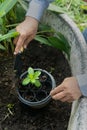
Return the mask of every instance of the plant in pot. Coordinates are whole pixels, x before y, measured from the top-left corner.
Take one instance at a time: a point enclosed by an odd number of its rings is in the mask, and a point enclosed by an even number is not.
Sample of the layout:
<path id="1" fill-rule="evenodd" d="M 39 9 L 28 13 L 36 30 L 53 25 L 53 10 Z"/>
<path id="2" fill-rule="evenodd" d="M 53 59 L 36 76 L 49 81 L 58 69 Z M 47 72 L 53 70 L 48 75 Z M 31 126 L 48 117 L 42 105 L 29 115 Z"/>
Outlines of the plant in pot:
<path id="1" fill-rule="evenodd" d="M 19 100 L 23 103 L 33 108 L 41 108 L 47 105 L 51 99 L 51 96 L 49 95 L 51 90 L 56 87 L 55 79 L 54 79 L 52 75 L 45 70 L 39 68 L 35 69 L 34 69 L 30 67 L 29 67 L 27 71 L 23 73 L 20 77 L 20 81 L 18 86 L 17 88 L 17 92 Z"/>

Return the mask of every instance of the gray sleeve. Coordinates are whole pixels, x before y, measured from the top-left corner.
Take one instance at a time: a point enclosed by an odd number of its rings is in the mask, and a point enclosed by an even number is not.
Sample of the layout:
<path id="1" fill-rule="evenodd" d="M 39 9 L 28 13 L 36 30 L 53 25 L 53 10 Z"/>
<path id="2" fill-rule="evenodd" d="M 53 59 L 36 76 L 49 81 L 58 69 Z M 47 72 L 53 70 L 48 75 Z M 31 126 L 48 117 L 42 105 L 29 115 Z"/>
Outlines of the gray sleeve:
<path id="1" fill-rule="evenodd" d="M 50 5 L 48 4 L 54 0 L 31 0 L 29 4 L 29 7 L 27 11 L 26 16 L 30 16 L 38 20 L 39 22 L 41 17 L 42 17 L 44 10 Z"/>
<path id="2" fill-rule="evenodd" d="M 87 74 L 81 74 L 83 75 L 78 75 L 76 76 L 80 89 L 82 93 L 82 95 L 87 97 Z"/>

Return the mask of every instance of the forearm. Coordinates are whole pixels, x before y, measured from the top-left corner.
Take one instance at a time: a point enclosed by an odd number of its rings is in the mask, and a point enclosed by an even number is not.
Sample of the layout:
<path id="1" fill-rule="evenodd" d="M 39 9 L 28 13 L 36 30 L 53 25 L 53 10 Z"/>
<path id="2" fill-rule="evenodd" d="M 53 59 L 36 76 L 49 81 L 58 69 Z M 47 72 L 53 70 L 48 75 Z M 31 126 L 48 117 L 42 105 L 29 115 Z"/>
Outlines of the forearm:
<path id="1" fill-rule="evenodd" d="M 82 93 L 82 95 L 87 97 L 87 74 L 84 74 L 76 76 L 80 89 Z"/>
<path id="2" fill-rule="evenodd" d="M 50 5 L 48 4 L 54 0 L 31 0 L 29 4 L 29 9 L 27 11 L 26 16 L 29 16 L 34 18 L 39 21 L 40 21 L 41 16 L 42 17 L 44 10 Z"/>

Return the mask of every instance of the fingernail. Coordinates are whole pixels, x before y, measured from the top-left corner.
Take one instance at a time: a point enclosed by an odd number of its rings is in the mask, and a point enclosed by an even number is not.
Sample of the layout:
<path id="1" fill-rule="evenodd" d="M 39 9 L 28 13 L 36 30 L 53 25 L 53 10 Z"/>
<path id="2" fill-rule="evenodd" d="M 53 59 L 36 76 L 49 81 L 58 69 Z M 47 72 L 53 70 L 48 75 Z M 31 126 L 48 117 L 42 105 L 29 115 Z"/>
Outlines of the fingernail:
<path id="1" fill-rule="evenodd" d="M 15 55 L 18 53 L 14 52 L 14 56 Z"/>
<path id="2" fill-rule="evenodd" d="M 24 45 L 24 49 L 28 48 L 26 47 L 28 46 Z"/>

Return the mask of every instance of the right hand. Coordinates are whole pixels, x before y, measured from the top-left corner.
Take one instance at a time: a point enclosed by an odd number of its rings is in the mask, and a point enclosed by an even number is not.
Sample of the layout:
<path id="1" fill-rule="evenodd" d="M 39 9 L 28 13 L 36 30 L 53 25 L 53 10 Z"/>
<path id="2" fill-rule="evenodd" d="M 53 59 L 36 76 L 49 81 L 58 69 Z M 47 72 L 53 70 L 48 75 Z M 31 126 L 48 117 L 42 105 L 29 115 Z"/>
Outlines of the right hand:
<path id="1" fill-rule="evenodd" d="M 34 39 L 35 36 L 37 32 L 38 27 L 38 23 L 40 23 L 35 19 L 31 17 L 27 16 L 23 22 L 19 24 L 16 28 L 16 31 L 19 32 L 20 35 L 14 39 L 14 44 L 16 45 L 14 53 L 15 54 L 19 53 L 21 50 L 21 48 L 26 48 L 29 42 Z"/>
<path id="2" fill-rule="evenodd" d="M 76 78 L 74 77 L 68 77 L 70 78 L 65 78 L 63 82 L 58 86 L 51 91 L 50 94 L 54 100 L 59 100 L 63 102 L 72 102 L 78 99 L 82 96 L 82 94 L 80 90 L 79 85 Z"/>

